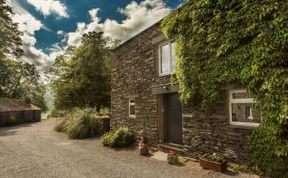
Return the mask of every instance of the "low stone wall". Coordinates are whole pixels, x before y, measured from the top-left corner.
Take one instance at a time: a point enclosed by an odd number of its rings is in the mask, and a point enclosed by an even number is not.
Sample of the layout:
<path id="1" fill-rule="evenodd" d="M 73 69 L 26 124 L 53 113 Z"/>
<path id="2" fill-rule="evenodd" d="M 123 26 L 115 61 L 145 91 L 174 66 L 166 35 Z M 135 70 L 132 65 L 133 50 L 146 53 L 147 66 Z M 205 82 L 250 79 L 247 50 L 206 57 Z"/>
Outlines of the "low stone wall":
<path id="1" fill-rule="evenodd" d="M 40 110 L 36 110 L 34 111 L 20 111 L 4 112 L 0 112 L 0 127 L 1 127 L 9 126 L 9 119 L 14 118 L 16 119 L 16 124 L 28 123 L 33 122 L 40 122 L 41 120 L 41 112 Z"/>
<path id="2" fill-rule="evenodd" d="M 99 130 L 99 134 L 102 135 L 110 131 L 110 117 L 108 116 L 96 116 L 96 118 L 100 120 Z"/>

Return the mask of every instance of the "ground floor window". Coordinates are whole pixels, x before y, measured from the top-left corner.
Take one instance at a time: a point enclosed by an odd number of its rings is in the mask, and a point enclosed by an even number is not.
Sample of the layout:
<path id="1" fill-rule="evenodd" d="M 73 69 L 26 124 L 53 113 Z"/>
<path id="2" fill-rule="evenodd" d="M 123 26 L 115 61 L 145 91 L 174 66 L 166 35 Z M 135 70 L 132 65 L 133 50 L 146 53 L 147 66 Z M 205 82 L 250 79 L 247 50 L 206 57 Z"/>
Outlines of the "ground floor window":
<path id="1" fill-rule="evenodd" d="M 261 119 L 259 109 L 256 109 L 255 105 L 255 101 L 249 94 L 246 89 L 240 89 L 236 90 L 231 90 L 229 94 L 229 110 L 230 124 L 234 125 L 253 126 L 258 126 L 261 121 Z"/>
<path id="2" fill-rule="evenodd" d="M 129 110 L 128 108 L 129 117 L 135 118 L 136 117 L 135 104 L 135 99 L 129 99 Z"/>

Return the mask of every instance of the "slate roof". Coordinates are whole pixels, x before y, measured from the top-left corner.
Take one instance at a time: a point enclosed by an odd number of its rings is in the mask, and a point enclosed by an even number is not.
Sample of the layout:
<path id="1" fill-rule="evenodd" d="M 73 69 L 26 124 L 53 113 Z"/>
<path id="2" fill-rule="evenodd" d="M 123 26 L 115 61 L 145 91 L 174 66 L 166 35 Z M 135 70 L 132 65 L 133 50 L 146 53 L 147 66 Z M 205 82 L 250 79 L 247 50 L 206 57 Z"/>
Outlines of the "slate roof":
<path id="1" fill-rule="evenodd" d="M 32 104 L 29 104 L 23 101 L 17 99 L 5 98 L 0 98 L 0 112 L 5 112 L 16 111 L 20 111 L 37 110 L 41 110 L 40 108 Z"/>

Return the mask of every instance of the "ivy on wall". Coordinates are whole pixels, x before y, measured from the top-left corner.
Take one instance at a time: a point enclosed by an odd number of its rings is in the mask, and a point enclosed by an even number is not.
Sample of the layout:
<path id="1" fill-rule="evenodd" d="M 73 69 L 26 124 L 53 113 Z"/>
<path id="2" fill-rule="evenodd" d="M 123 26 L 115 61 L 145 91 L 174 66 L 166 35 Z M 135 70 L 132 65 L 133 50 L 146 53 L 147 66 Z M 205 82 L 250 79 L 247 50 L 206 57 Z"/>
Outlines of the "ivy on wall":
<path id="1" fill-rule="evenodd" d="M 219 90 L 229 84 L 238 84 L 246 87 L 256 100 L 258 105 L 262 111 L 263 123 L 253 133 L 252 138 L 253 160 L 258 167 L 268 175 L 277 176 L 272 173 L 278 169 L 278 172 L 288 172 L 288 166 L 274 166 L 275 160 L 280 160 L 285 164 L 284 160 L 288 160 L 288 57 L 288 4 L 286 0 L 194 0 L 188 2 L 163 20 L 162 25 L 162 29 L 167 37 L 175 39 L 177 43 L 176 52 L 178 60 L 177 63 L 176 78 L 180 88 L 181 98 L 183 102 L 188 102 L 200 96 L 204 106 L 210 103 L 218 97 Z M 266 142 L 269 148 L 261 150 L 261 145 Z M 259 155 L 267 155 L 262 160 L 258 159 Z M 273 125 L 272 129 L 267 129 L 267 125 Z M 264 169 L 265 166 L 269 166 L 273 169 Z M 271 138 L 264 138 L 267 136 Z"/>

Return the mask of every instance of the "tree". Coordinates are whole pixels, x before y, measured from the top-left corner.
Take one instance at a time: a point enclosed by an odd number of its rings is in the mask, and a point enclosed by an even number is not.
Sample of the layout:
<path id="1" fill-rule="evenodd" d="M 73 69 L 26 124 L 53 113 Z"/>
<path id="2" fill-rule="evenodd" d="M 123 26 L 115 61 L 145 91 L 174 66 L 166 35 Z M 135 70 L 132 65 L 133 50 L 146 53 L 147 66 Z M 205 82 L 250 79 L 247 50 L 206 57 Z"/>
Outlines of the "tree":
<path id="1" fill-rule="evenodd" d="M 35 66 L 30 64 L 18 61 L 23 54 L 22 45 L 22 41 L 20 37 L 22 34 L 18 29 L 18 25 L 12 22 L 11 16 L 13 13 L 11 7 L 7 6 L 4 0 L 0 0 L 0 97 L 16 98 L 24 100 L 28 98 L 35 104 L 45 110 L 47 109 L 44 98 L 42 95 L 45 89 L 38 81 L 39 79 L 39 74 L 36 70 Z"/>
<path id="2" fill-rule="evenodd" d="M 53 77 L 51 84 L 55 99 L 55 105 L 56 109 L 70 109 L 74 107 L 93 107 L 97 106 L 98 110 L 102 106 L 110 106 L 110 88 L 111 68 L 110 64 L 111 52 L 111 47 L 108 46 L 111 42 L 110 38 L 103 37 L 103 32 L 91 32 L 82 36 L 82 44 L 78 48 L 74 47 L 70 47 L 66 50 L 66 54 L 57 57 L 55 63 L 51 69 L 51 73 Z"/>
<path id="3" fill-rule="evenodd" d="M 1 36 L 0 45 L 0 60 L 4 58 L 6 53 L 14 56 L 17 57 L 21 56 L 23 54 L 23 50 L 21 49 L 22 41 L 20 37 L 21 33 L 18 29 L 18 28 L 17 24 L 13 23 L 11 17 L 13 13 L 11 7 L 10 7 L 6 5 L 4 0 L 0 0 L 0 38 Z"/>
<path id="4" fill-rule="evenodd" d="M 196 0 L 190 1 L 165 19 L 162 24 L 163 32 L 170 38 L 174 38 L 177 43 L 176 51 L 178 60 L 176 75 L 177 82 L 179 83 L 182 102 L 188 102 L 201 95 L 203 107 L 218 97 L 219 90 L 229 83 L 235 83 L 247 87 L 249 91 L 256 99 L 258 107 L 261 107 L 262 112 L 263 122 L 253 133 L 251 143 L 253 150 L 253 160 L 257 167 L 267 174 L 276 177 L 287 175 L 288 151 L 288 131 L 287 127 L 288 123 L 288 35 L 288 5 L 286 1 L 278 0 L 248 0 L 244 1 L 238 0 Z M 273 129 L 267 129 L 269 124 Z"/>
<path id="5" fill-rule="evenodd" d="M 34 65 L 13 60 L 6 59 L 4 60 L 0 60 L 0 65 L 6 70 L 0 70 L 0 98 L 16 98 L 24 100 L 29 99 L 34 104 L 41 108 L 45 112 L 47 109 L 46 103 L 44 97 L 45 91 L 45 87 L 39 83 L 38 78 L 39 80 L 39 74 Z"/>

